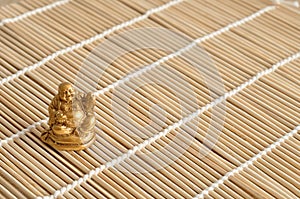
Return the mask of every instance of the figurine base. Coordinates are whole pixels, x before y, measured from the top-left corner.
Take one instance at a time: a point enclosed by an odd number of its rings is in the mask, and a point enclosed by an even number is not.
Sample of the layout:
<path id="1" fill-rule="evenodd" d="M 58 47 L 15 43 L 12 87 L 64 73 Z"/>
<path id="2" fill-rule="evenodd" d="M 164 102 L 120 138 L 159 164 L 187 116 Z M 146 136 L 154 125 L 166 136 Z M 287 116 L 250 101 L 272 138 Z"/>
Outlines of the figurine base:
<path id="1" fill-rule="evenodd" d="M 76 151 L 85 149 L 92 145 L 95 140 L 95 133 L 91 132 L 87 133 L 85 133 L 85 136 L 79 136 L 76 130 L 72 133 L 64 136 L 55 134 L 52 130 L 48 130 L 48 131 L 43 132 L 41 136 L 41 140 L 54 148 L 58 150 L 68 150 L 68 151 L 72 150 Z"/>

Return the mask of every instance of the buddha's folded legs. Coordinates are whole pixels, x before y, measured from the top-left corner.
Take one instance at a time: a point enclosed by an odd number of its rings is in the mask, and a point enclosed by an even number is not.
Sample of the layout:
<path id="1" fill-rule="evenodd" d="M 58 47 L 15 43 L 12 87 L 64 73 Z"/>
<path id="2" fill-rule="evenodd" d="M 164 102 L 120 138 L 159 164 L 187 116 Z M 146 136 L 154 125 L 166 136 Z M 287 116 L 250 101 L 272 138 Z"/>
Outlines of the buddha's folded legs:
<path id="1" fill-rule="evenodd" d="M 79 136 L 79 134 L 75 128 L 70 134 L 60 135 L 62 134 L 55 134 L 52 130 L 48 131 L 45 131 L 41 136 L 42 141 L 50 145 L 56 149 L 59 150 L 82 150 L 88 147 L 94 142 L 95 138 L 95 134 L 91 132 L 92 133 L 86 133 L 83 135 Z"/>

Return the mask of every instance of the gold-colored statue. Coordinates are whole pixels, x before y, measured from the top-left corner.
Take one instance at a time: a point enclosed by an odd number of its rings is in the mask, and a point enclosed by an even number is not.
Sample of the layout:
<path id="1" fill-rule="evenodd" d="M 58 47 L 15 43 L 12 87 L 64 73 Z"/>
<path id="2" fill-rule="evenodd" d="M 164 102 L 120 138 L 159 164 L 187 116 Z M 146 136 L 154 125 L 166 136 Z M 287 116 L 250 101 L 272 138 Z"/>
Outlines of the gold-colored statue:
<path id="1" fill-rule="evenodd" d="M 48 109 L 49 113 L 49 129 L 44 132 L 41 136 L 41 139 L 46 143 L 59 150 L 80 150 L 84 149 L 88 147 L 92 144 L 95 139 L 94 127 L 96 122 L 93 109 L 95 105 L 95 98 L 92 93 L 85 94 L 76 92 L 71 84 L 66 82 L 59 85 L 58 93 L 53 99 Z"/>

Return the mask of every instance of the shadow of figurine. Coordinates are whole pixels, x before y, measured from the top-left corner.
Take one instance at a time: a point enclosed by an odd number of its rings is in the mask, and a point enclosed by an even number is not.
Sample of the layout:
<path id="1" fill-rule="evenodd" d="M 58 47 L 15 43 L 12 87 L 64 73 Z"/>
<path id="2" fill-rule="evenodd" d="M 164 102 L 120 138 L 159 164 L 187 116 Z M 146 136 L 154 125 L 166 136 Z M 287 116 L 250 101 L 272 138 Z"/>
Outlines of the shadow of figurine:
<path id="1" fill-rule="evenodd" d="M 76 92 L 72 85 L 66 82 L 59 85 L 58 93 L 53 99 L 50 104 L 48 109 L 49 113 L 49 122 L 48 120 L 49 129 L 42 133 L 41 138 L 44 142 L 59 150 L 80 150 L 84 149 L 88 147 L 92 144 L 95 139 L 94 127 L 96 122 L 94 112 L 95 100 L 95 96 L 91 93 L 87 93 L 87 94 Z"/>

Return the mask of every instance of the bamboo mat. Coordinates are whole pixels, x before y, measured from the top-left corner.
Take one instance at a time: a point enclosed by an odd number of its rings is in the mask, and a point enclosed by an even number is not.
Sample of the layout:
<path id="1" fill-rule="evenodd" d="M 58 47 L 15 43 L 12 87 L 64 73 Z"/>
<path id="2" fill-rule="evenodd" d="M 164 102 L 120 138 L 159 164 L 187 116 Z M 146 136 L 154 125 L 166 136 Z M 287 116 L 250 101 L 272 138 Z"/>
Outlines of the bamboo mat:
<path id="1" fill-rule="evenodd" d="M 300 198 L 300 77 L 300 14 L 282 6 L 274 6 L 270 1 L 256 0 L 174 0 L 110 0 L 26 0 L 0 7 L 1 71 L 0 193 L 0 198 L 190 198 Z M 115 59 L 99 80 L 96 109 L 96 142 L 87 150 L 76 152 L 57 151 L 41 142 L 39 137 L 47 125 L 47 108 L 62 81 L 75 82 L 77 73 L 94 48 L 114 36 L 129 30 L 148 27 L 163 28 L 188 35 L 195 44 L 202 47 L 208 54 L 217 70 L 224 86 L 222 94 L 212 95 L 203 77 L 195 72 L 188 61 L 179 56 L 169 56 L 169 52 L 159 49 L 143 49 L 128 53 Z M 137 75 L 126 79 L 125 86 L 133 88 L 144 80 L 163 83 L 180 90 L 176 94 L 167 86 L 155 84 L 145 84 L 131 93 L 123 89 L 116 103 L 122 122 L 116 123 L 112 104 L 116 82 L 122 81 L 131 74 Z M 223 101 L 226 107 L 221 129 L 215 129 L 218 140 L 206 156 L 200 156 L 200 148 L 208 149 L 206 138 L 213 122 L 218 122 L 221 111 L 216 108 Z M 138 35 L 135 41 L 123 39 L 114 44 L 124 49 L 138 41 L 147 40 L 152 35 Z M 140 74 L 143 67 L 157 62 L 165 57 L 169 59 Z M 208 66 L 205 70 L 209 79 L 216 79 Z M 131 99 L 128 107 L 121 106 L 127 95 Z M 186 79 L 188 87 L 178 81 L 180 75 Z M 183 100 L 187 108 L 183 111 L 177 96 Z M 198 57 L 187 49 L 186 53 L 193 59 Z M 188 88 L 195 92 L 195 99 L 189 95 Z M 158 112 L 164 109 L 164 118 Z M 152 109 L 155 104 L 162 109 Z M 152 122 L 152 127 L 143 128 Z M 107 57 L 97 57 L 103 61 Z"/>

